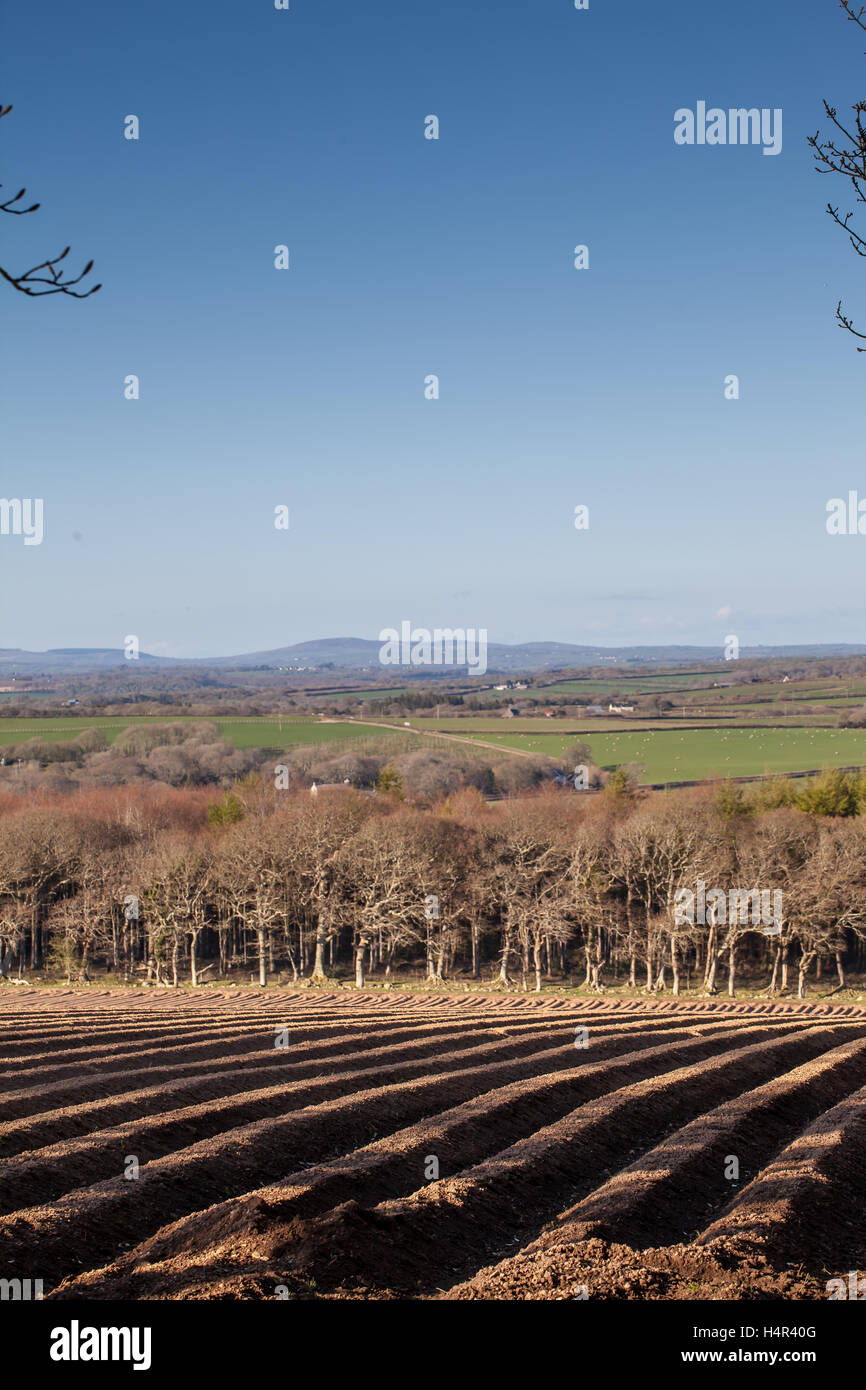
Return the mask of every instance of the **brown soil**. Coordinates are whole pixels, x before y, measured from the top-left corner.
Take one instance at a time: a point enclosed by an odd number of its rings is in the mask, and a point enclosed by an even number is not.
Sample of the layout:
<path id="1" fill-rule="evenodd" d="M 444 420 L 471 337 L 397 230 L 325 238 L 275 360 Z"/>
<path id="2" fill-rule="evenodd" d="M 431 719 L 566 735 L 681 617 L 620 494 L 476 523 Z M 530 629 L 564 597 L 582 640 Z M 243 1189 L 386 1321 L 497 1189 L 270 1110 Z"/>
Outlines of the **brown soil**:
<path id="1" fill-rule="evenodd" d="M 39 991 L 20 988 L 0 994 L 0 1277 L 42 1278 L 52 1299 L 574 1299 L 826 1298 L 826 1281 L 866 1269 L 866 1014 L 848 1004 L 694 1002 L 297 991 Z M 577 1024 L 589 1027 L 589 1048 L 574 1049 Z M 288 1048 L 274 1048 L 275 1028 L 288 1028 Z M 132 1155 L 141 1167 L 137 1179 L 123 1175 Z"/>

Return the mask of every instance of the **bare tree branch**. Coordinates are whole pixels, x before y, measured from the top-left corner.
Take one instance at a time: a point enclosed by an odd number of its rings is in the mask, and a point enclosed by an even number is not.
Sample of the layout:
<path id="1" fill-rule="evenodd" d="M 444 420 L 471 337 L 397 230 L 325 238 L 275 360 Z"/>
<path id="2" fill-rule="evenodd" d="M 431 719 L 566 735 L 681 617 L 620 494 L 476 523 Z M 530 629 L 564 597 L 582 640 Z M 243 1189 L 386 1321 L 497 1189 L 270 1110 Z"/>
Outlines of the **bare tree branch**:
<path id="1" fill-rule="evenodd" d="M 852 128 L 846 127 L 838 117 L 837 109 L 824 99 L 823 104 L 825 114 L 838 134 L 822 140 L 819 132 L 808 138 L 808 143 L 813 150 L 817 173 L 838 175 L 850 181 L 856 203 L 866 203 L 866 102 L 860 100 L 851 107 L 854 118 Z M 845 232 L 853 249 L 858 256 L 866 257 L 866 239 L 850 224 L 854 214 L 851 210 L 843 216 L 838 207 L 828 202 L 826 210 L 831 219 Z M 855 10 L 853 0 L 839 0 L 840 6 L 849 20 L 866 32 L 866 5 Z M 837 324 L 856 338 L 866 341 L 866 335 L 857 331 L 850 316 L 843 312 L 840 300 L 836 312 Z M 858 347 L 857 352 L 866 351 Z"/>
<path id="2" fill-rule="evenodd" d="M 30 297 L 41 297 L 45 295 L 61 294 L 80 299 L 86 298 L 95 293 L 102 287 L 100 283 L 86 290 L 75 289 L 92 269 L 94 263 L 92 259 L 76 277 L 64 278 L 66 268 L 60 265 L 71 249 L 67 246 L 63 252 L 19 274 L 13 274 L 0 265 L 0 276 L 16 290 Z M 41 206 L 37 201 L 29 207 L 16 206 L 26 193 L 26 188 L 22 188 L 16 195 L 0 203 L 0 212 L 15 216 L 23 216 L 37 211 Z M 0 120 L 12 110 L 11 104 L 4 107 L 0 102 Z"/>

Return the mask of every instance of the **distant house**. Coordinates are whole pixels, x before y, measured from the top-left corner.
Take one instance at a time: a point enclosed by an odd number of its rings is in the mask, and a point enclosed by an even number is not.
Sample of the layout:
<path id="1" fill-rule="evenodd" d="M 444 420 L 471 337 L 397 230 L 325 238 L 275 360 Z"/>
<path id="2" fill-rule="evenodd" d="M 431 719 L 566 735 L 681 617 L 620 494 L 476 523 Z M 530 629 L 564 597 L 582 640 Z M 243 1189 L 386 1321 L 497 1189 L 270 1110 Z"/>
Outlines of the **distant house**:
<path id="1" fill-rule="evenodd" d="M 610 703 L 607 712 L 617 714 L 632 713 L 635 709 L 635 705 L 631 704 L 614 704 Z"/>
<path id="2" fill-rule="evenodd" d="M 543 713 L 545 717 L 550 718 L 554 717 L 555 710 L 551 709 L 544 709 Z"/>
<path id="3" fill-rule="evenodd" d="M 354 787 L 348 778 L 342 782 L 334 783 L 313 783 L 309 790 L 312 796 L 317 796 L 321 792 L 331 793 L 337 791 L 342 792 L 351 789 L 356 795 L 375 796 L 376 792 L 373 788 Z"/>
<path id="4" fill-rule="evenodd" d="M 588 714 L 603 715 L 604 711 L 603 707 L 596 705 L 591 705 L 587 707 L 586 712 Z"/>
<path id="5" fill-rule="evenodd" d="M 310 794 L 315 796 L 321 791 L 343 790 L 351 785 L 350 781 L 347 777 L 343 782 L 339 783 L 325 784 L 318 784 L 314 781 L 310 789 Z"/>

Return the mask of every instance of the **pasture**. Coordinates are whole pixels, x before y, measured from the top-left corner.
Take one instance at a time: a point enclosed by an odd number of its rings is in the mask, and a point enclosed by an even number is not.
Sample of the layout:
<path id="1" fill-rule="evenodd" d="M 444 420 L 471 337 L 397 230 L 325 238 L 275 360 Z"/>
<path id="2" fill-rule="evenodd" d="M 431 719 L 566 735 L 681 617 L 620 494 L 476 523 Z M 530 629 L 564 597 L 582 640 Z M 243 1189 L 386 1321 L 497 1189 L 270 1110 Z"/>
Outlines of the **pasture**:
<path id="1" fill-rule="evenodd" d="M 790 729 L 649 729 L 615 733 L 553 734 L 524 735 L 507 733 L 486 735 L 487 740 L 508 747 L 560 758 L 576 737 L 585 738 L 591 748 L 594 762 L 606 769 L 626 762 L 644 765 L 640 780 L 645 783 L 785 773 L 838 766 L 866 765 L 866 730 L 846 730 L 809 727 Z"/>
<path id="2" fill-rule="evenodd" d="M 365 725 L 339 721 L 330 722 L 290 717 L 237 717 L 208 719 L 217 726 L 222 737 L 237 748 L 275 747 L 282 748 L 326 742 L 338 742 L 368 736 Z M 203 721 L 189 716 L 173 717 L 138 716 L 105 718 L 67 717 L 39 719 L 0 719 L 0 746 L 22 743 L 35 738 L 51 742 L 71 740 L 88 729 L 99 729 L 111 744 L 124 730 L 140 725 L 175 723 L 189 724 Z M 389 731 L 380 729 L 380 734 L 387 739 Z"/>

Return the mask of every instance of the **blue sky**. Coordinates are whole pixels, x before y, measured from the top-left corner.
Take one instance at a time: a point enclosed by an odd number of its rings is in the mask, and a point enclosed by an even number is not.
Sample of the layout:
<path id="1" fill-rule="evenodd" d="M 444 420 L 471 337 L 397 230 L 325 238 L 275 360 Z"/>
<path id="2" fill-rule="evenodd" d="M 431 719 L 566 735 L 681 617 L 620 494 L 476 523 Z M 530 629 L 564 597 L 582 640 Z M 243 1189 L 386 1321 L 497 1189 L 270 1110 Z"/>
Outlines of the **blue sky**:
<path id="1" fill-rule="evenodd" d="M 407 618 L 418 625 L 486 627 L 491 641 L 558 640 L 598 644 L 667 643 L 864 641 L 866 536 L 827 536 L 826 501 L 866 487 L 861 418 L 866 359 L 833 321 L 837 299 L 866 324 L 865 269 L 823 211 L 829 197 L 851 206 L 847 189 L 815 174 L 805 138 L 823 125 L 822 96 L 845 110 L 866 92 L 866 38 L 830 0 L 696 6 L 692 0 L 592 0 L 584 13 L 567 0 L 293 0 L 287 13 L 262 0 L 27 5 L 11 0 L 3 27 L 8 115 L 0 125 L 4 190 L 26 189 L 43 206 L 30 218 L 2 218 L 2 264 L 20 270 L 71 243 L 70 264 L 94 258 L 102 292 L 81 303 L 57 295 L 34 302 L 3 285 L 3 496 L 44 498 L 44 543 L 0 535 L 0 647 L 119 646 L 133 632 L 144 650 L 190 657 L 252 651 L 330 634 L 372 637 Z M 674 145 L 674 111 L 697 104 L 783 109 L 783 150 Z M 590 270 L 573 269 L 575 244 L 590 246 Z M 575 505 L 590 506 L 589 531 L 573 529 Z M 122 138 L 127 114 L 140 116 L 140 140 Z M 290 246 L 290 270 L 274 269 L 275 245 Z M 139 375 L 141 399 L 124 400 L 124 378 Z M 273 528 L 276 505 L 289 505 L 290 530 Z M 440 376 L 440 399 L 424 399 L 424 377 Z M 424 139 L 426 115 L 440 117 L 440 140 Z M 727 374 L 739 375 L 740 400 L 724 399 Z"/>

